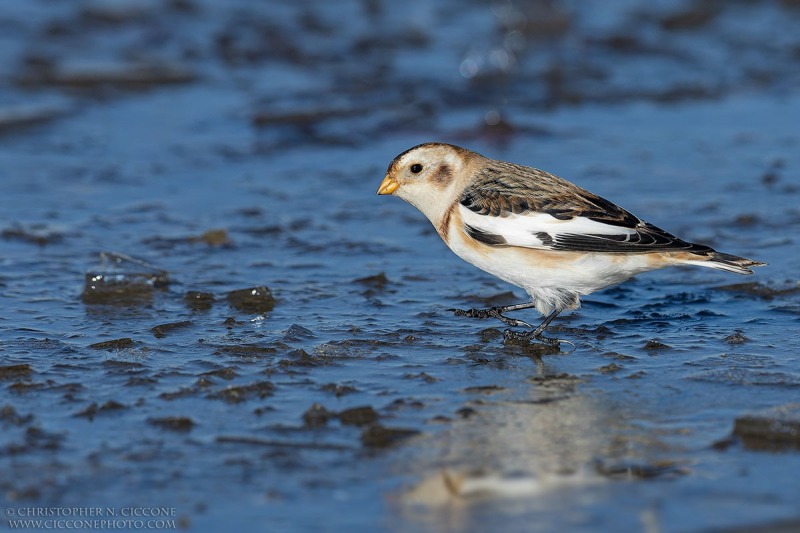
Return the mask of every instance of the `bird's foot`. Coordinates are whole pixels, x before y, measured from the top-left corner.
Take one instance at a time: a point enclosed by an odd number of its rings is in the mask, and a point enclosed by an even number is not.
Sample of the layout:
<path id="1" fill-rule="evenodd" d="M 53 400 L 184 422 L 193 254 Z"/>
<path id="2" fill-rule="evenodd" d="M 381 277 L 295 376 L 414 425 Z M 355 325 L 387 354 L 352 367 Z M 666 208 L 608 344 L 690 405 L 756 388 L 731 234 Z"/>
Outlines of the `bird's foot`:
<path id="1" fill-rule="evenodd" d="M 461 316 L 480 319 L 491 318 L 495 318 L 501 321 L 511 327 L 517 327 L 522 326 L 534 329 L 531 325 L 526 322 L 508 317 L 501 313 L 506 309 L 499 307 L 493 307 L 486 309 L 471 309 L 467 310 L 455 309 L 449 309 L 447 310 L 453 312 L 455 316 Z"/>
<path id="2" fill-rule="evenodd" d="M 528 343 L 535 342 L 558 348 L 560 348 L 561 343 L 565 343 L 571 345 L 574 349 L 575 345 L 569 340 L 547 337 L 537 331 L 525 332 L 519 332 L 511 330 L 504 330 L 504 339 L 506 342 L 517 343 Z"/>

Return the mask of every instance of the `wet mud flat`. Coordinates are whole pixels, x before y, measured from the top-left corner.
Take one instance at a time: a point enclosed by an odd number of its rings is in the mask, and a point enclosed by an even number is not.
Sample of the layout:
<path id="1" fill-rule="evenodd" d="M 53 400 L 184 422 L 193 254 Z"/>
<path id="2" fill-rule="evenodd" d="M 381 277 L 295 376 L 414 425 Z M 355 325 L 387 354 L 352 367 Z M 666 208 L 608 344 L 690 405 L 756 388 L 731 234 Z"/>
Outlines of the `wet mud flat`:
<path id="1" fill-rule="evenodd" d="M 559 2 L 344 3 L 253 6 L 250 2 L 173 1 L 165 2 L 10 2 L 0 17 L 0 422 L 0 507 L 174 507 L 180 527 L 201 532 L 238 527 L 282 530 L 503 531 L 743 531 L 799 527 L 800 463 L 800 314 L 798 70 L 800 8 L 796 2 L 607 3 L 583 7 Z M 453 141 L 493 157 L 552 170 L 680 236 L 771 264 L 749 279 L 698 269 L 660 271 L 586 298 L 583 308 L 556 321 L 553 333 L 576 344 L 569 353 L 503 342 L 501 324 L 451 316 L 446 309 L 512 304 L 526 295 L 454 258 L 419 213 L 397 199 L 374 197 L 387 163 L 400 151 L 428 140 Z"/>

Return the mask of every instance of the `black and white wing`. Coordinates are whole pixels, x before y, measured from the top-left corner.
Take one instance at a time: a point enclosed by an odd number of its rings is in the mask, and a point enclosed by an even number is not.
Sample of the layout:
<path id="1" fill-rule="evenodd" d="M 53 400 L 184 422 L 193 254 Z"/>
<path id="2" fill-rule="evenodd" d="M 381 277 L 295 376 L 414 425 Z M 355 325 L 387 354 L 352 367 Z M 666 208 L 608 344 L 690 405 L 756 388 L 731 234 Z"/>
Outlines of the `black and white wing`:
<path id="1" fill-rule="evenodd" d="M 683 251 L 704 254 L 714 251 L 709 247 L 684 241 L 665 231 L 640 219 L 613 203 L 546 172 L 526 167 L 497 162 L 498 165 L 483 169 L 481 177 L 465 190 L 459 200 L 458 209 L 464 224 L 464 231 L 474 239 L 491 246 L 514 246 L 559 251 L 622 253 L 642 253 L 660 251 Z"/>

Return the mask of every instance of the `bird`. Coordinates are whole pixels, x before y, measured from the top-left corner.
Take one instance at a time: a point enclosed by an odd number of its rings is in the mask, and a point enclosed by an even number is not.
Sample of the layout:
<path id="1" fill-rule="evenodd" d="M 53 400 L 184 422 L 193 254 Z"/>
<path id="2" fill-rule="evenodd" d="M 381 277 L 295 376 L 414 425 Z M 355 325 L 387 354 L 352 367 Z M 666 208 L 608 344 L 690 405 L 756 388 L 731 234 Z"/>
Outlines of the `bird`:
<path id="1" fill-rule="evenodd" d="M 522 332 L 505 329 L 505 340 L 518 340 L 558 345 L 560 340 L 542 335 L 549 324 L 562 312 L 579 308 L 581 297 L 624 281 L 643 272 L 679 265 L 695 265 L 741 274 L 753 274 L 751 269 L 767 263 L 716 251 L 708 246 L 683 240 L 639 218 L 623 208 L 560 177 L 539 169 L 485 157 L 478 153 L 452 144 L 428 142 L 403 151 L 392 160 L 377 191 L 377 195 L 394 195 L 413 205 L 427 217 L 450 250 L 467 262 L 527 292 L 532 300 L 523 303 L 485 309 L 449 309 L 457 316 L 477 318 L 495 318 L 512 328 L 522 326 L 531 330 Z M 534 308 L 545 317 L 538 326 L 510 317 L 505 313 Z"/>

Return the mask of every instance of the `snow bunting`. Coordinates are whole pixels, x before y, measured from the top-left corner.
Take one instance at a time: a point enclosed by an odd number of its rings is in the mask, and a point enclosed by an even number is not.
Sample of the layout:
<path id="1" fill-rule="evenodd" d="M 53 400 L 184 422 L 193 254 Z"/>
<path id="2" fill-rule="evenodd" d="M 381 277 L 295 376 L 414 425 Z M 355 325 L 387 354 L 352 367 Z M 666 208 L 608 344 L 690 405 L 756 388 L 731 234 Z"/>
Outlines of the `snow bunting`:
<path id="1" fill-rule="evenodd" d="M 506 337 L 557 343 L 555 339 L 544 338 L 541 333 L 560 312 L 579 308 L 581 296 L 621 282 L 637 274 L 673 265 L 697 265 L 743 274 L 752 274 L 751 268 L 765 263 L 715 251 L 710 247 L 685 241 L 637 217 L 609 201 L 545 171 L 488 158 L 458 146 L 439 143 L 425 143 L 403 152 L 392 161 L 376 194 L 394 194 L 419 209 L 432 223 L 443 240 L 456 255 L 481 269 L 528 292 L 532 302 L 487 309 L 453 310 L 456 315 L 478 318 L 495 317 L 510 326 L 527 326 L 534 330 L 523 334 L 506 330 Z M 538 327 L 507 317 L 503 313 L 534 307 L 546 317 Z"/>

